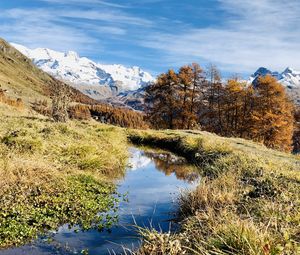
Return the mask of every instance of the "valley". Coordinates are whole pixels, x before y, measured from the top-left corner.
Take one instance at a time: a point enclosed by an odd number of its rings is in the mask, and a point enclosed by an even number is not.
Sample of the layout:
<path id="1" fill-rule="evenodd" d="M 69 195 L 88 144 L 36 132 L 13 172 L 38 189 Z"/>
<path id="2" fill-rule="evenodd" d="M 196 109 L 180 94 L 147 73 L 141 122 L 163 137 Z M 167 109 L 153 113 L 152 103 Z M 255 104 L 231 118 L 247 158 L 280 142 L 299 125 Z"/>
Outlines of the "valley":
<path id="1" fill-rule="evenodd" d="M 293 254 L 299 253 L 300 185 L 300 157 L 291 152 L 299 137 L 297 122 L 299 117 L 287 93 L 298 86 L 279 84 L 278 80 L 291 78 L 298 73 L 288 69 L 276 78 L 274 73 L 261 69 L 248 82 L 232 79 L 223 83 L 218 71 L 214 66 L 210 71 L 211 76 L 204 76 L 205 71 L 196 63 L 163 73 L 156 80 L 138 68 L 128 69 L 122 66 L 101 66 L 72 52 L 66 54 L 44 49 L 27 52 L 26 48 L 16 45 L 25 55 L 2 39 L 0 46 L 0 255 L 43 254 L 123 254 L 139 255 L 226 254 L 254 255 Z M 92 97 L 89 88 L 102 87 L 110 92 L 97 91 L 103 98 Z M 84 76 L 76 75 L 81 69 Z M 102 73 L 106 78 L 101 81 Z"/>

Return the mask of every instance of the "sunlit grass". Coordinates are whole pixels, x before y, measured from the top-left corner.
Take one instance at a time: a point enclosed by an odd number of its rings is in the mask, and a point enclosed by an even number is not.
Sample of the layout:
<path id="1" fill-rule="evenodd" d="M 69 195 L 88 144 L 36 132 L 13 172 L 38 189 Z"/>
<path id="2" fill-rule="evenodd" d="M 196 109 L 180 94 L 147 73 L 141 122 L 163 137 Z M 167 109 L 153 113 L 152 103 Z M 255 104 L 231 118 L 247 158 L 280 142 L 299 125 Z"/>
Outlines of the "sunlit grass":
<path id="1" fill-rule="evenodd" d="M 190 131 L 130 131 L 129 136 L 130 140 L 138 144 L 146 144 L 170 150 L 185 157 L 192 163 L 197 165 L 202 177 L 198 186 L 195 190 L 183 193 L 179 198 L 181 226 L 181 232 L 168 235 L 168 239 L 165 234 L 147 230 L 141 232 L 144 242 L 137 254 L 164 254 L 176 241 L 181 250 L 169 250 L 169 255 L 180 254 L 238 254 L 242 255 L 293 254 L 300 253 L 300 157 L 293 155 L 271 150 L 259 144 L 241 139 L 229 138 L 223 138 L 206 132 Z"/>
<path id="2" fill-rule="evenodd" d="M 97 214 L 112 209 L 118 201 L 111 195 L 116 191 L 112 180 L 123 176 L 127 159 L 127 144 L 126 135 L 121 129 L 92 122 L 71 121 L 64 124 L 55 123 L 44 118 L 36 118 L 22 117 L 22 113 L 15 112 L 12 116 L 0 115 L 0 248 L 22 244 L 49 230 L 54 229 L 65 223 L 78 224 L 84 229 L 94 226 L 101 229 L 106 226 Z"/>

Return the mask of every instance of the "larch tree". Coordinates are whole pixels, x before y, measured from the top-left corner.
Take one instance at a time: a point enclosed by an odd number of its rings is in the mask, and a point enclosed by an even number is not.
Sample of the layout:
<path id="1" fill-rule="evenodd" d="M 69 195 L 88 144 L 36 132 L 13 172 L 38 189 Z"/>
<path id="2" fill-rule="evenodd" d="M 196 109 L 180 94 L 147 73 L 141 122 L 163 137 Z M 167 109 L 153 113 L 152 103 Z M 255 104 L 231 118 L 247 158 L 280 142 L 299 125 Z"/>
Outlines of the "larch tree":
<path id="1" fill-rule="evenodd" d="M 293 105 L 287 95 L 283 86 L 273 77 L 269 75 L 265 77 L 260 77 L 256 85 L 255 91 L 254 106 L 251 116 L 250 138 L 264 143 L 267 147 L 287 151 L 291 150 L 293 132 L 294 126 Z"/>
<path id="2" fill-rule="evenodd" d="M 223 88 L 221 80 L 221 76 L 219 71 L 215 65 L 211 65 L 208 67 L 207 74 L 207 87 L 206 91 L 207 109 L 205 113 L 205 116 L 201 117 L 206 119 L 206 129 L 209 131 L 218 133 L 222 130 L 221 107 L 221 100 L 223 92 Z"/>
<path id="3" fill-rule="evenodd" d="M 294 116 L 295 118 L 295 128 L 293 136 L 293 149 L 295 153 L 299 153 L 300 151 L 300 108 L 299 106 L 295 108 Z"/>
<path id="4" fill-rule="evenodd" d="M 228 80 L 227 83 L 222 83 L 220 72 L 215 66 L 211 65 L 205 74 L 198 64 L 192 64 L 180 68 L 178 72 L 171 70 L 160 75 L 155 83 L 147 87 L 145 99 L 147 118 L 153 128 L 184 129 L 191 129 L 198 128 L 224 136 L 231 136 L 252 139 L 263 143 L 267 146 L 271 148 L 288 151 L 291 149 L 294 126 L 294 120 L 293 105 L 287 95 L 283 86 L 274 78 L 270 76 L 260 77 L 254 86 L 250 85 L 235 78 Z M 299 131 L 294 133 L 294 144 L 300 144 Z"/>
<path id="5" fill-rule="evenodd" d="M 225 136 L 236 136 L 241 133 L 242 128 L 245 123 L 245 119 L 243 116 L 246 110 L 247 104 L 245 104 L 246 84 L 242 82 L 235 78 L 229 80 L 224 88 L 223 96 L 221 96 L 220 104 L 221 118 L 222 127 L 221 134 Z"/>
<path id="6" fill-rule="evenodd" d="M 181 103 L 180 112 L 179 128 L 182 129 L 187 129 L 191 120 L 190 120 L 192 117 L 190 113 L 191 103 L 192 92 L 193 78 L 193 71 L 191 67 L 189 66 L 185 66 L 181 67 L 178 74 L 179 84 L 179 94 Z"/>
<path id="7" fill-rule="evenodd" d="M 191 100 L 189 112 L 189 117 L 190 115 L 189 121 L 187 127 L 188 129 L 193 128 L 198 126 L 199 124 L 198 118 L 199 112 L 204 104 L 204 93 L 207 82 L 206 82 L 204 70 L 201 68 L 199 64 L 195 63 L 194 62 L 191 66 L 192 70 L 192 83 Z"/>
<path id="8" fill-rule="evenodd" d="M 181 105 L 180 104 L 180 97 L 178 93 L 179 89 L 179 80 L 178 76 L 174 70 L 169 70 L 168 72 L 160 75 L 155 83 L 147 87 L 146 91 L 145 100 L 146 106 L 147 104 L 146 111 L 149 122 L 156 128 L 166 128 L 173 129 L 178 128 L 179 123 L 178 118 Z"/>

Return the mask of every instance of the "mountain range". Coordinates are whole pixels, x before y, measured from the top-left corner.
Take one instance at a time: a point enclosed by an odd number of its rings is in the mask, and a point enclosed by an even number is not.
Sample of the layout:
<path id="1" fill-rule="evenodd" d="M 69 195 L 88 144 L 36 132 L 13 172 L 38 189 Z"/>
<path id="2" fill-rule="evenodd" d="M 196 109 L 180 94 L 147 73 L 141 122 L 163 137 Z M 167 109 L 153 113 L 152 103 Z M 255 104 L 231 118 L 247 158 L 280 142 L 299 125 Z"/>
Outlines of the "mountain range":
<path id="1" fill-rule="evenodd" d="M 21 99 L 24 104 L 30 108 L 37 102 L 50 102 L 51 98 L 57 87 L 62 86 L 69 87 L 71 94 L 70 101 L 85 104 L 97 104 L 96 100 L 92 99 L 74 88 L 53 77 L 33 64 L 31 60 L 17 50 L 4 40 L 0 38 L 0 91 L 4 92 L 7 97 L 14 99 Z"/>
<path id="2" fill-rule="evenodd" d="M 284 86 L 285 86 L 287 92 L 290 96 L 296 103 L 300 105 L 300 71 L 297 71 L 289 67 L 287 68 L 282 72 L 272 71 L 264 67 L 260 67 L 254 74 L 250 76 L 248 82 L 255 85 L 255 84 L 260 76 L 263 76 L 270 75 L 274 77 Z"/>
<path id="3" fill-rule="evenodd" d="M 136 66 L 132 67 L 127 67 L 117 64 L 109 65 L 97 63 L 85 57 L 81 57 L 75 52 L 71 51 L 64 53 L 45 48 L 30 49 L 19 44 L 11 43 L 11 45 L 32 60 L 35 65 L 52 76 L 69 84 L 83 93 L 94 99 L 107 101 L 113 104 L 127 106 L 139 110 L 143 110 L 143 101 L 144 89 L 155 80 L 151 74 L 142 70 L 141 68 Z M 288 93 L 298 105 L 300 102 L 300 72 L 288 67 L 282 72 L 272 71 L 264 67 L 260 67 L 248 80 L 248 84 L 255 84 L 260 76 L 270 75 L 274 77 L 285 86 Z"/>
<path id="4" fill-rule="evenodd" d="M 117 97 L 120 94 L 122 98 L 126 92 L 138 90 L 150 84 L 155 79 L 147 72 L 143 71 L 140 67 L 134 66 L 129 68 L 119 64 L 108 65 L 97 63 L 85 57 L 81 57 L 75 52 L 71 51 L 64 53 L 45 48 L 30 49 L 19 44 L 11 43 L 11 45 L 33 61 L 34 64 L 38 67 L 56 78 L 68 83 L 85 94 L 95 99 L 100 100 Z"/>

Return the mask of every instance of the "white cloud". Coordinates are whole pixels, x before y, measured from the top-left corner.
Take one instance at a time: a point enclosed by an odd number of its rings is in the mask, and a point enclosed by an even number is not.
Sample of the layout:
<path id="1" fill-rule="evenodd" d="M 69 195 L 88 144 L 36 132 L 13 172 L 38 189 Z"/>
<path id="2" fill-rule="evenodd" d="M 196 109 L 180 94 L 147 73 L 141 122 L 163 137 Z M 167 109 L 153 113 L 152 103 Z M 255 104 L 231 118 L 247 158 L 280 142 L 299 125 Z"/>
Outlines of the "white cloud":
<path id="1" fill-rule="evenodd" d="M 146 19 L 141 18 L 128 15 L 123 13 L 124 12 L 109 10 L 111 11 L 103 10 L 99 11 L 89 10 L 88 11 L 82 10 L 71 10 L 69 11 L 65 11 L 56 13 L 58 16 L 68 18 L 74 18 L 92 20 L 108 22 L 113 23 L 117 23 L 123 25 L 127 24 L 128 25 L 132 25 L 141 26 L 145 27 L 150 26 L 154 23 Z"/>
<path id="2" fill-rule="evenodd" d="M 171 64 L 183 64 L 192 61 L 203 61 L 216 63 L 224 70 L 234 72 L 252 72 L 259 66 L 267 66 L 267 67 L 280 70 L 287 66 L 291 66 L 300 69 L 300 31 L 299 27 L 300 19 L 300 2 L 297 0 L 291 0 L 287 2 L 279 0 L 219 0 L 219 4 L 226 13 L 226 19 L 221 27 L 211 28 L 195 28 L 189 29 L 184 32 L 171 34 L 161 33 L 151 34 L 147 39 L 140 42 L 143 46 L 156 49 L 163 53 L 162 58 L 166 60 Z"/>
<path id="3" fill-rule="evenodd" d="M 71 49 L 80 51 L 85 43 L 89 40 L 91 45 L 96 42 L 96 40 L 80 29 L 63 25 L 56 22 L 55 18 L 50 11 L 46 11 L 42 9 L 32 10 L 12 9 L 7 11 L 2 12 L 2 18 L 7 18 L 9 21 L 0 26 L 0 34 L 5 36 L 5 38 L 11 41 L 23 44 L 30 47 L 46 47 L 53 48 L 57 50 L 64 50 Z"/>
<path id="4" fill-rule="evenodd" d="M 167 17 L 153 17 L 151 13 L 145 18 L 131 12 L 135 5 L 140 6 L 146 3 L 163 2 L 167 0 L 124 1 L 125 4 L 116 4 L 112 1 L 92 0 L 38 0 L 42 2 L 48 2 L 47 7 L 39 8 L 18 8 L 1 10 L 0 20 L 2 23 L 0 27 L 0 35 L 9 40 L 31 47 L 47 47 L 62 51 L 73 50 L 78 51 L 82 55 L 92 53 L 101 54 L 111 42 L 117 44 L 111 54 L 117 54 L 124 57 L 130 54 L 128 58 L 135 59 L 155 67 L 174 67 L 194 61 L 204 64 L 211 62 L 215 63 L 224 71 L 243 73 L 251 73 L 261 65 L 281 72 L 287 65 L 300 70 L 300 0 L 294 0 L 285 1 L 279 0 L 216 0 L 219 6 L 212 6 L 217 9 L 221 8 L 223 23 L 205 27 L 198 27 L 184 20 L 178 20 L 176 11 L 172 20 Z M 135 54 L 134 49 L 127 51 L 122 48 L 124 42 L 132 48 L 138 46 L 152 49 L 142 54 Z M 210 16 L 216 13 L 213 9 L 200 14 Z M 170 5 L 174 4 L 168 0 Z"/>
<path id="5" fill-rule="evenodd" d="M 74 50 L 79 52 L 92 53 L 96 54 L 104 50 L 101 41 L 102 36 L 106 39 L 117 36 L 121 37 L 126 35 L 129 26 L 142 27 L 152 26 L 152 22 L 145 19 L 131 16 L 121 11 L 108 9 L 104 11 L 88 10 L 83 10 L 76 8 L 65 9 L 43 8 L 26 9 L 18 8 L 3 10 L 0 18 L 5 19 L 6 22 L 0 26 L 0 34 L 11 41 L 19 43 L 29 47 L 46 47 L 61 51 Z"/>
<path id="6" fill-rule="evenodd" d="M 102 5 L 110 7 L 121 8 L 127 8 L 127 6 L 125 5 L 111 3 L 106 1 L 98 0 L 84 0 L 86 1 L 78 0 L 39 0 L 42 2 L 54 3 L 58 4 L 69 5 L 77 4 L 82 6 L 85 5 L 89 5 L 93 4 L 98 5 Z"/>

